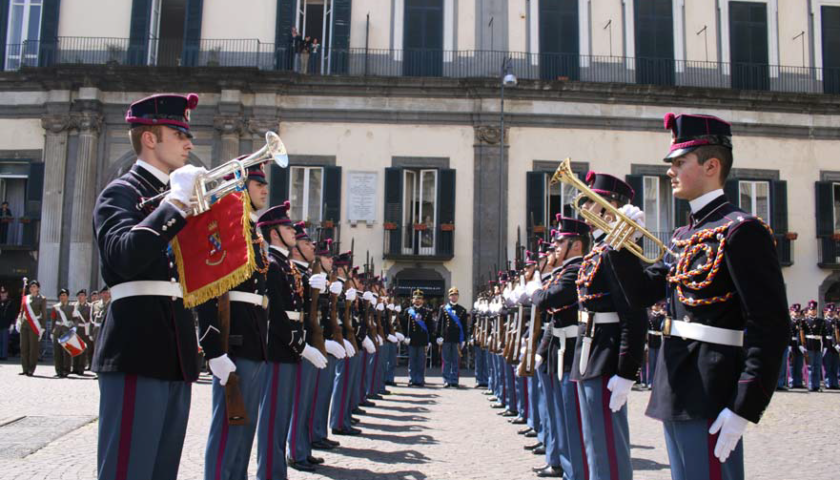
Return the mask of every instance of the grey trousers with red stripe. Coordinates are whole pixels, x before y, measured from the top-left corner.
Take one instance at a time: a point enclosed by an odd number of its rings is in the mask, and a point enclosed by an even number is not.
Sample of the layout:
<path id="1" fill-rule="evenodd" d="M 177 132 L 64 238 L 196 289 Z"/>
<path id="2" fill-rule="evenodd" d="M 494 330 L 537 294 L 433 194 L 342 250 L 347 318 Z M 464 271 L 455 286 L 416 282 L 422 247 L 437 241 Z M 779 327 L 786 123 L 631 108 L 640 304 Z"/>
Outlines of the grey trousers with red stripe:
<path id="1" fill-rule="evenodd" d="M 104 480 L 177 479 L 189 414 L 191 395 L 191 383 L 166 381 L 135 375 L 119 373 L 99 373 L 100 400 L 97 467 L 98 478 Z"/>
<path id="2" fill-rule="evenodd" d="M 721 463 L 714 455 L 714 449 L 719 435 L 710 435 L 708 432 L 713 420 L 692 420 L 690 421 L 669 421 L 663 422 L 664 426 L 666 443 L 671 467 L 671 475 L 673 480 L 744 480 L 743 440 L 741 440 L 725 462 Z"/>
<path id="3" fill-rule="evenodd" d="M 577 385 L 581 414 L 581 424 L 585 453 L 588 465 L 589 480 L 629 480 L 633 478 L 631 459 L 627 405 L 626 404 L 617 412 L 612 412 L 609 407 L 611 392 L 607 389 L 608 377 L 602 376 L 587 380 L 579 381 Z"/>
<path id="4" fill-rule="evenodd" d="M 225 387 L 220 384 L 218 378 L 213 377 L 212 396 L 212 417 L 205 454 L 204 480 L 233 480 L 247 478 L 248 465 L 258 421 L 259 407 L 265 388 L 268 371 L 268 363 L 232 357 L 240 383 L 240 388 L 247 415 L 246 425 L 232 426 L 228 424 L 225 396 Z"/>
<path id="5" fill-rule="evenodd" d="M 257 437 L 257 480 L 287 479 L 286 449 L 287 445 L 287 436 L 291 420 L 295 377 L 298 369 L 298 363 L 281 363 L 269 362 L 268 367 L 269 373 L 266 387 L 260 404 Z"/>

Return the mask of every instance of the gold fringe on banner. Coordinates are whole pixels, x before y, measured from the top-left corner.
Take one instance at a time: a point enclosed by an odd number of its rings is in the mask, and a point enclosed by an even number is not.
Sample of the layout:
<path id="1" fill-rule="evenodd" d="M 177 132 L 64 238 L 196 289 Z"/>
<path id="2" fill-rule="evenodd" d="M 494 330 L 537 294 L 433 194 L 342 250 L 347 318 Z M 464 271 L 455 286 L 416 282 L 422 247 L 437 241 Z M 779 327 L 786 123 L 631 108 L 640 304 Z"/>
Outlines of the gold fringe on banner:
<path id="1" fill-rule="evenodd" d="M 185 273 L 183 257 L 177 236 L 171 243 L 175 257 L 179 275 L 179 281 L 183 294 L 183 303 L 185 308 L 192 308 L 222 295 L 250 278 L 256 269 L 256 261 L 251 241 L 250 222 L 251 204 L 247 189 L 241 192 L 243 205 L 242 228 L 243 237 L 247 246 L 247 260 L 245 264 L 223 277 L 192 292 L 188 292 L 185 280 Z"/>

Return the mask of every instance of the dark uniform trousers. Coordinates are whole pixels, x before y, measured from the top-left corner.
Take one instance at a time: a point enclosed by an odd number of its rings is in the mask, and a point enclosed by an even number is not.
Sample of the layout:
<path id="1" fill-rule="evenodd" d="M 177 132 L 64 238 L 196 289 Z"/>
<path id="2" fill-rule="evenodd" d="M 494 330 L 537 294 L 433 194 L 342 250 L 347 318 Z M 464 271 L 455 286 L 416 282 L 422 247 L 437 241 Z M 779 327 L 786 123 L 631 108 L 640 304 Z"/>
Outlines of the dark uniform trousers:
<path id="1" fill-rule="evenodd" d="M 743 345 L 714 343 L 706 339 L 683 338 L 677 335 L 663 335 L 662 349 L 658 357 L 652 392 L 646 414 L 663 421 L 672 474 L 675 480 L 711 479 L 739 480 L 744 478 L 743 441 L 739 443 L 723 464 L 713 454 L 719 436 L 709 434 L 709 429 L 724 408 L 756 424 L 768 405 L 777 384 L 783 353 L 790 340 L 790 322 L 784 284 L 773 238 L 764 224 L 728 203 L 724 196 L 720 196 L 692 215 L 690 226 L 676 230 L 670 250 L 678 252 L 684 249 L 705 249 L 707 255 L 694 255 L 689 262 L 681 263 L 669 257 L 646 270 L 648 280 L 632 277 L 625 284 L 642 289 L 631 294 L 650 295 L 645 303 L 652 304 L 665 292 L 672 321 L 692 322 L 698 328 L 709 326 L 731 331 L 729 338 L 742 338 Z M 703 264 L 721 256 L 721 248 L 723 252 L 715 270 L 700 269 Z M 682 274 L 687 271 L 706 271 L 704 275 L 688 279 Z M 705 283 L 703 287 L 695 290 L 683 286 L 690 281 Z"/>
<path id="2" fill-rule="evenodd" d="M 135 164 L 130 171 L 107 186 L 97 200 L 93 217 L 103 280 L 111 287 L 114 298 L 108 306 L 107 321 L 102 327 L 98 347 L 94 355 L 93 370 L 99 374 L 100 397 L 98 451 L 98 471 L 100 479 L 176 479 L 189 415 L 191 384 L 199 376 L 195 358 L 198 349 L 193 316 L 185 309 L 181 300 L 169 295 L 117 296 L 119 285 L 135 281 L 152 281 L 161 284 L 177 283 L 178 271 L 168 245 L 187 222 L 174 205 L 164 201 L 153 209 L 139 207 L 142 198 L 149 198 L 165 190 L 165 186 L 153 173 Z"/>

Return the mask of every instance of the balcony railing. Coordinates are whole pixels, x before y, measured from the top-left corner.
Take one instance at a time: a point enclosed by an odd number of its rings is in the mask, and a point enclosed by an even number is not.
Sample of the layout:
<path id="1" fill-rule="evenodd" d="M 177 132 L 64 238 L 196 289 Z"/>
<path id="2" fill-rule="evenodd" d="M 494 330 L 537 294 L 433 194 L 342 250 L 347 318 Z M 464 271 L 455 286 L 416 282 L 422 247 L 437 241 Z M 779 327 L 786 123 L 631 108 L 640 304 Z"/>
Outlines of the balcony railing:
<path id="1" fill-rule="evenodd" d="M 5 217 L 0 220 L 0 247 L 4 248 L 13 247 L 21 247 L 25 249 L 38 249 L 40 220 L 36 218 L 20 217 Z"/>
<path id="2" fill-rule="evenodd" d="M 471 50 L 455 51 L 434 50 L 352 49 L 324 49 L 310 56 L 308 66 L 300 66 L 301 57 L 283 45 L 261 42 L 255 39 L 206 39 L 186 44 L 179 39 L 156 39 L 132 40 L 124 38 L 60 37 L 56 39 L 6 45 L 4 70 L 14 70 L 24 67 L 76 64 L 227 67 L 249 67 L 267 70 L 304 70 L 310 74 L 394 77 L 398 76 L 468 78 L 494 78 L 499 76 L 502 62 L 510 57 L 512 72 L 521 79 L 533 79 L 606 83 L 741 89 L 804 93 L 840 93 L 840 68 L 823 69 L 803 67 L 609 56 Z"/>
<path id="3" fill-rule="evenodd" d="M 454 230 L 439 225 L 435 228 L 419 230 L 412 226 L 406 227 L 398 225 L 386 224 L 384 231 L 384 256 L 388 259 L 411 259 L 448 260 L 454 257 Z"/>

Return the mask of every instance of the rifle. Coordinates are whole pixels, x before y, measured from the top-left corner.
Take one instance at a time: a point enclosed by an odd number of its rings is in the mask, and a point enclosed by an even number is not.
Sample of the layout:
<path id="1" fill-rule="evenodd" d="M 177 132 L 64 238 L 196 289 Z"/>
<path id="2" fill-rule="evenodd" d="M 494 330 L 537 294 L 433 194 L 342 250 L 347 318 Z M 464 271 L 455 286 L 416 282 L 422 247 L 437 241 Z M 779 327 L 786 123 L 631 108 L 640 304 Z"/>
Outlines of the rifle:
<path id="1" fill-rule="evenodd" d="M 809 356 L 807 348 L 807 342 L 806 335 L 804 329 L 805 319 L 804 317 L 799 320 L 799 336 L 801 345 L 805 348 L 803 355 L 806 364 L 809 364 L 810 362 Z"/>
<path id="2" fill-rule="evenodd" d="M 526 347 L 526 351 L 523 360 L 520 364 L 518 370 L 519 377 L 532 377 L 535 372 L 535 361 L 537 346 L 538 348 L 537 339 L 538 335 L 542 328 L 541 322 L 542 318 L 541 313 L 537 307 L 532 305 L 531 308 L 531 315 L 529 329 L 529 338 Z M 527 284 L 534 275 L 538 275 L 540 271 L 534 268 L 525 274 L 524 280 Z"/>
<path id="3" fill-rule="evenodd" d="M 345 300 L 345 308 L 344 312 L 343 325 L 348 334 L 348 340 L 355 351 L 359 352 L 359 347 L 356 338 L 355 331 L 352 325 L 351 312 L 352 302 Z M 354 256 L 354 239 L 351 239 L 351 258 L 350 265 L 346 267 L 345 274 L 348 287 L 352 281 L 353 287 L 354 289 L 356 286 L 355 279 L 351 278 L 353 268 Z"/>
<path id="4" fill-rule="evenodd" d="M 227 418 L 229 425 L 246 425 L 248 422 L 247 413 L 240 387 L 239 378 L 235 372 L 231 372 L 224 387 Z M 221 347 L 224 354 L 228 353 L 230 328 L 230 303 L 229 294 L 226 293 L 218 298 L 218 312 L 220 325 Z"/>
<path id="5" fill-rule="evenodd" d="M 310 288 L 310 310 L 309 321 L 312 337 L 312 345 L 317 349 L 327 358 L 327 355 L 323 330 L 320 324 L 319 317 L 319 306 L 320 290 Z M 315 255 L 314 261 L 312 267 L 312 276 L 320 274 L 322 268 L 319 256 Z M 320 229 L 318 237 L 322 234 Z M 319 241 L 316 245 L 320 242 L 320 237 Z"/>
<path id="6" fill-rule="evenodd" d="M 338 343 L 344 349 L 344 338 L 342 328 L 339 324 L 337 310 L 339 294 L 335 294 L 331 293 L 329 302 L 330 308 L 329 320 L 332 331 L 332 340 Z M 333 266 L 330 276 L 330 284 L 331 284 L 337 281 L 337 267 Z"/>
<path id="7" fill-rule="evenodd" d="M 376 351 L 379 351 L 379 346 L 376 340 L 376 330 L 375 325 L 372 324 L 373 319 L 372 308 L 372 304 L 368 302 L 364 307 L 364 319 L 368 332 L 368 336 L 373 343 Z M 369 291 L 371 287 L 372 277 L 371 279 L 373 264 L 368 250 L 366 254 L 367 260 L 366 258 L 365 273 L 366 271 L 365 280 L 365 291 Z"/>

